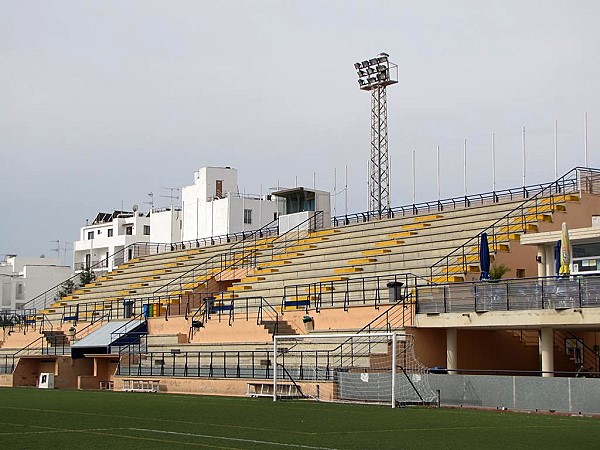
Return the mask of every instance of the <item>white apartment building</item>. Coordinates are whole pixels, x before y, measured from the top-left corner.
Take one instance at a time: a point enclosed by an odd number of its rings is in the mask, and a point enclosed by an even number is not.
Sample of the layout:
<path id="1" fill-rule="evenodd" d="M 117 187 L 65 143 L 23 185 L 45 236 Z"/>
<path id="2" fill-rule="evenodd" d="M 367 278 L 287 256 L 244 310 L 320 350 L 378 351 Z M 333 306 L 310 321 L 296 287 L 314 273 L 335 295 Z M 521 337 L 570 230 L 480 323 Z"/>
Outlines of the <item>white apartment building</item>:
<path id="1" fill-rule="evenodd" d="M 58 258 L 32 257 L 23 257 L 15 255 L 7 255 L 0 265 L 0 309 L 5 310 L 12 310 L 17 309 L 40 294 L 58 285 L 72 276 L 72 268 L 61 264 Z"/>
<path id="2" fill-rule="evenodd" d="M 277 201 L 269 195 L 259 196 L 240 193 L 237 184 L 237 170 L 230 167 L 203 167 L 194 173 L 194 184 L 182 188 L 182 209 L 183 217 L 182 240 L 186 241 L 259 229 L 278 218 L 279 213 Z"/>
<path id="3" fill-rule="evenodd" d="M 97 270 L 112 270 L 112 256 L 132 244 L 142 242 L 150 242 L 150 218 L 148 214 L 136 211 L 115 211 L 111 213 L 99 212 L 93 222 L 81 228 L 79 239 L 73 243 L 74 251 L 73 265 L 76 271 L 80 270 L 85 267 L 93 267 Z"/>
<path id="4" fill-rule="evenodd" d="M 246 195 L 240 192 L 237 185 L 237 170 L 230 167 L 203 167 L 194 173 L 194 185 L 182 187 L 182 207 L 153 208 L 149 214 L 137 211 L 115 211 L 111 213 L 98 213 L 93 222 L 81 228 L 79 240 L 74 243 L 74 269 L 78 271 L 85 267 L 93 267 L 96 272 L 108 271 L 135 256 L 134 249 L 128 246 L 141 243 L 166 244 L 191 241 L 230 234 L 256 230 L 276 220 L 282 215 L 291 215 L 280 219 L 279 225 L 284 231 L 307 219 L 317 211 L 323 211 L 324 223 L 330 223 L 329 193 L 303 188 L 296 188 L 269 195 Z"/>
<path id="5" fill-rule="evenodd" d="M 111 213 L 98 213 L 92 224 L 88 224 L 80 229 L 79 240 L 74 242 L 74 269 L 78 271 L 85 267 L 93 267 L 96 272 L 110 271 L 124 261 L 131 259 L 135 256 L 132 248 L 124 250 L 133 244 L 146 243 L 172 243 L 181 241 L 181 209 L 176 207 L 169 207 L 165 208 L 153 208 L 149 214 L 137 211 L 115 211 Z"/>

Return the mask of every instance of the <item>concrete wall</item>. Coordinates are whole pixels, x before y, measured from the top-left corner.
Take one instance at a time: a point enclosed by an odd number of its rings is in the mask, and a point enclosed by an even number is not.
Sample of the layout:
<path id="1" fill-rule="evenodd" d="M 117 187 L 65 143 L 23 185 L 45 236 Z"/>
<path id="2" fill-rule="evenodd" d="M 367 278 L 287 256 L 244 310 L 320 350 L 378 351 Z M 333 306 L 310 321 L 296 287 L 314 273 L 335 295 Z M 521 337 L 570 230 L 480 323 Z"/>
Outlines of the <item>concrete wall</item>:
<path id="1" fill-rule="evenodd" d="M 156 212 L 152 211 L 150 217 L 150 241 L 156 243 L 172 243 L 182 241 L 182 211 L 174 208 L 174 209 L 157 210 Z"/>
<path id="2" fill-rule="evenodd" d="M 559 378 L 456 375 L 440 375 L 430 374 L 429 380 L 431 388 L 435 391 L 440 390 L 440 401 L 442 405 L 453 406 L 467 406 L 491 408 L 504 408 L 517 410 L 542 411 L 552 411 L 578 413 L 600 413 L 600 379 L 590 378 Z"/>

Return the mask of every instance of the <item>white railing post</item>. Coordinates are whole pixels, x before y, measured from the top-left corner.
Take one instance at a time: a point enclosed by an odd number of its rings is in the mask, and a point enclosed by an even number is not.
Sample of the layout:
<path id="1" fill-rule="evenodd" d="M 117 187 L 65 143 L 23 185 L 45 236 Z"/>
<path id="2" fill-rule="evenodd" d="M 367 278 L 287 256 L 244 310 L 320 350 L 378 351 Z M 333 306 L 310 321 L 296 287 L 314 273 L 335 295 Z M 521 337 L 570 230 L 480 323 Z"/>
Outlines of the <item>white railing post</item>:
<path id="1" fill-rule="evenodd" d="M 397 337 L 395 331 L 392 335 L 392 366 L 391 379 L 392 387 L 391 385 L 392 408 L 396 407 L 395 397 L 396 393 L 396 368 L 397 346 Z"/>
<path id="2" fill-rule="evenodd" d="M 273 353 L 273 401 L 276 402 L 277 400 L 277 336 L 274 336 Z"/>

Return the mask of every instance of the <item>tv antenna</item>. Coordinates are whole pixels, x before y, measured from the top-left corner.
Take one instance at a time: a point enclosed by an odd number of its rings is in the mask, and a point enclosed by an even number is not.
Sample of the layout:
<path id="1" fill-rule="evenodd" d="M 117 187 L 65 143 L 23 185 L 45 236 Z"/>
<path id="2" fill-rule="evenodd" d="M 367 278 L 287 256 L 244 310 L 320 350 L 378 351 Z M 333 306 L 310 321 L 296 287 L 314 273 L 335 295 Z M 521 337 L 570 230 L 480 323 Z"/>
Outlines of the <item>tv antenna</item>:
<path id="1" fill-rule="evenodd" d="M 178 199 L 179 199 L 179 196 L 174 194 L 180 191 L 180 188 L 174 187 L 161 187 L 161 189 L 169 190 L 171 194 L 167 195 L 160 195 L 160 197 L 167 198 L 171 200 L 170 204 L 171 208 L 172 211 L 173 209 L 173 200 Z"/>
<path id="2" fill-rule="evenodd" d="M 146 204 L 149 204 L 151 211 L 154 207 L 154 196 L 153 192 L 150 192 L 146 195 L 150 197 L 150 201 L 146 201 L 142 203 Z"/>

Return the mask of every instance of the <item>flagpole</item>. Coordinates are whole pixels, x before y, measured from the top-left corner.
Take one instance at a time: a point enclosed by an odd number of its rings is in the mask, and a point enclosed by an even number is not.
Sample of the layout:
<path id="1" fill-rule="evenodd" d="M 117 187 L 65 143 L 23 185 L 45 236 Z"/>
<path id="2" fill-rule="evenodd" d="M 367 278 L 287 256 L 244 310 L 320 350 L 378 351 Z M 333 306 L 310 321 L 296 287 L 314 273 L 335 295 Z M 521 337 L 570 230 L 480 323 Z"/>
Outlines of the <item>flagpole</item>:
<path id="1" fill-rule="evenodd" d="M 467 194 L 467 139 L 464 139 L 464 143 L 463 156 L 464 162 L 463 181 L 464 181 L 463 185 L 464 189 L 464 195 L 466 198 Z"/>
<path id="2" fill-rule="evenodd" d="M 554 177 L 556 181 L 558 178 L 558 151 L 557 130 L 557 121 L 555 118 L 554 125 Z"/>
<path id="3" fill-rule="evenodd" d="M 492 167 L 493 175 L 492 179 L 493 185 L 493 191 L 495 194 L 496 186 L 496 166 L 495 145 L 495 133 L 492 133 Z"/>
<path id="4" fill-rule="evenodd" d="M 526 180 L 526 160 L 525 139 L 525 126 L 523 126 L 522 129 L 522 140 L 521 138 L 522 144 L 522 184 L 524 192 L 525 192 Z"/>
<path id="5" fill-rule="evenodd" d="M 439 202 L 440 198 L 440 155 L 439 151 L 440 147 L 441 146 L 437 145 L 436 150 L 436 177 L 437 195 L 437 199 Z"/>
<path id="6" fill-rule="evenodd" d="M 415 152 L 413 149 L 412 154 L 412 197 L 413 205 L 416 204 L 416 196 L 415 167 Z"/>
<path id="7" fill-rule="evenodd" d="M 587 111 L 584 115 L 584 160 L 585 166 L 587 169 L 588 165 L 588 114 Z"/>

